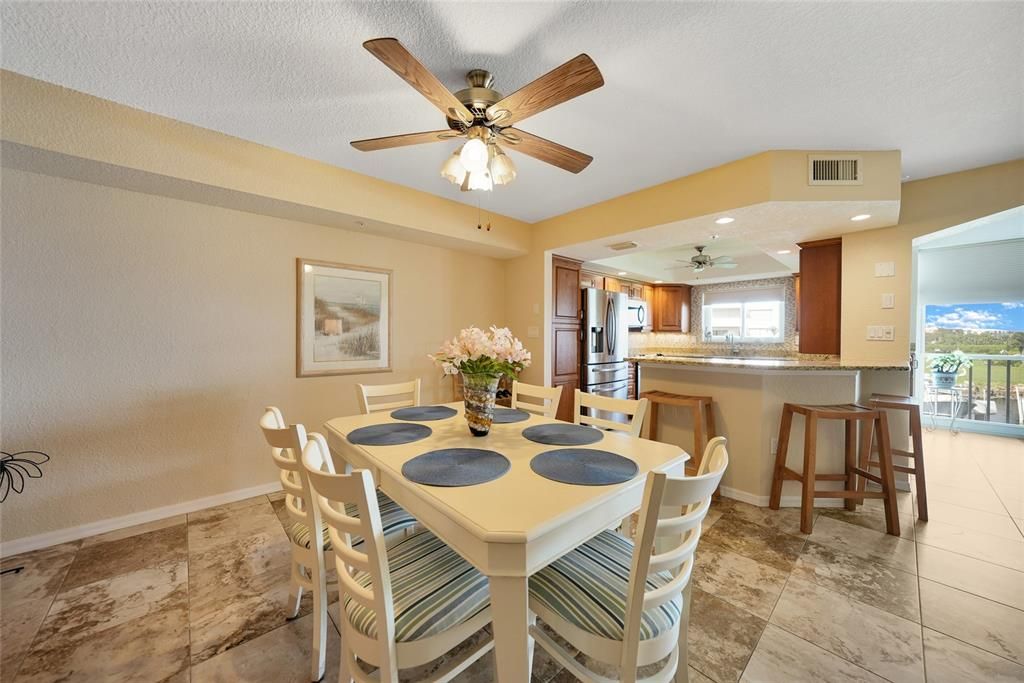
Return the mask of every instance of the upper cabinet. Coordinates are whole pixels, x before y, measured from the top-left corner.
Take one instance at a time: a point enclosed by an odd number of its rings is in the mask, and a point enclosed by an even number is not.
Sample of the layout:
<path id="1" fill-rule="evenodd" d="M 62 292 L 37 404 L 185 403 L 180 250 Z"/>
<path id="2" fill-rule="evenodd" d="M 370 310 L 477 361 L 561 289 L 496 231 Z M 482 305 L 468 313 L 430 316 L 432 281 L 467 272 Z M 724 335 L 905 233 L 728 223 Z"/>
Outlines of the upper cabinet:
<path id="1" fill-rule="evenodd" d="M 617 278 L 610 276 L 605 275 L 603 279 L 604 284 L 603 289 L 613 292 L 617 292 L 621 291 L 621 282 Z"/>
<path id="2" fill-rule="evenodd" d="M 655 301 L 655 289 L 652 285 L 642 285 L 642 299 L 646 302 L 647 310 L 647 315 L 643 327 L 643 331 L 652 331 L 654 323 Z"/>
<path id="3" fill-rule="evenodd" d="M 813 292 L 813 296 L 798 296 L 799 342 L 800 353 L 840 355 L 841 287 L 842 265 L 842 244 L 841 237 L 798 244 L 800 248 L 799 292 Z"/>
<path id="4" fill-rule="evenodd" d="M 580 288 L 588 288 L 605 289 L 604 275 L 588 271 L 584 271 L 580 270 L 579 284 Z"/>
<path id="5" fill-rule="evenodd" d="M 689 333 L 690 329 L 690 305 L 691 287 L 687 285 L 661 285 L 654 287 L 654 331 Z"/>
<path id="6" fill-rule="evenodd" d="M 552 260 L 553 304 L 553 322 L 579 324 L 580 316 L 580 262 L 574 261 L 555 256 Z"/>

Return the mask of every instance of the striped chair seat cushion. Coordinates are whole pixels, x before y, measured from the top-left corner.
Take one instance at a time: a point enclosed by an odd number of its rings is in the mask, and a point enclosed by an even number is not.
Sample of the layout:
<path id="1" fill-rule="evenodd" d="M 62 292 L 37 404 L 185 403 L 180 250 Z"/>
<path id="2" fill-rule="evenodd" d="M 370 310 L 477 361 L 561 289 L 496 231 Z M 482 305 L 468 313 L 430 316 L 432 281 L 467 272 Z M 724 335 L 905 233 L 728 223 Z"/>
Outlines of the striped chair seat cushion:
<path id="1" fill-rule="evenodd" d="M 377 490 L 377 499 L 383 527 L 384 536 L 413 526 L 416 522 L 415 518 L 380 490 Z M 307 548 L 311 547 L 312 540 L 309 527 L 301 522 L 295 522 L 285 529 L 292 542 Z M 321 536 L 326 551 L 332 548 L 327 530 L 327 524 L 323 522 Z M 358 517 L 358 513 L 355 506 L 346 506 L 347 514 Z M 364 541 L 358 536 L 353 536 L 353 545 L 360 545 Z"/>
<path id="2" fill-rule="evenodd" d="M 529 580 L 530 601 L 538 603 L 575 626 L 598 636 L 621 641 L 624 637 L 624 623 L 633 548 L 631 541 L 612 531 L 605 531 L 531 576 Z M 642 616 L 640 638 L 646 640 L 667 632 L 679 621 L 682 605 L 681 595 L 672 600 L 644 612 Z M 668 571 L 648 575 L 646 586 L 647 591 L 666 585 L 673 577 Z"/>
<path id="3" fill-rule="evenodd" d="M 433 636 L 469 620 L 488 607 L 490 603 L 487 579 L 441 540 L 428 531 L 420 530 L 402 539 L 387 551 L 395 617 L 396 642 L 408 642 Z M 376 612 L 347 597 L 345 607 L 350 621 L 358 631 L 372 638 L 377 638 Z M 373 589 L 370 574 L 361 572 L 354 577 L 361 586 Z"/>

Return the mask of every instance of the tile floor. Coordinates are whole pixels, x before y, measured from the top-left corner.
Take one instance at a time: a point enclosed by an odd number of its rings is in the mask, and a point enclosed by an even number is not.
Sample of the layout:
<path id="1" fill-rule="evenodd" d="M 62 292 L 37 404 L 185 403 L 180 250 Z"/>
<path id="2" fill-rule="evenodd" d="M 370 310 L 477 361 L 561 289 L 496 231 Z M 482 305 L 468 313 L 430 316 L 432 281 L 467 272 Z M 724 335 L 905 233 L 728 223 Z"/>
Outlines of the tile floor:
<path id="1" fill-rule="evenodd" d="M 691 681 L 1024 681 L 1024 441 L 937 431 L 926 436 L 931 522 L 915 524 L 913 493 L 900 496 L 902 538 L 887 537 L 877 500 L 855 513 L 832 509 L 818 511 L 812 535 L 799 535 L 795 510 L 775 512 L 728 500 L 719 501 L 710 513 L 694 576 L 690 647 Z M 2 576 L 0 682 L 13 681 L 307 681 L 310 616 L 288 622 L 284 618 L 289 552 L 282 525 L 280 496 L 261 497 L 2 560 L 2 567 L 25 566 L 21 573 Z M 573 678 L 539 651 L 534 668 L 536 682 L 565 683 Z M 490 654 L 463 675 L 470 682 L 493 680 Z M 330 630 L 327 682 L 336 680 L 339 635 Z"/>

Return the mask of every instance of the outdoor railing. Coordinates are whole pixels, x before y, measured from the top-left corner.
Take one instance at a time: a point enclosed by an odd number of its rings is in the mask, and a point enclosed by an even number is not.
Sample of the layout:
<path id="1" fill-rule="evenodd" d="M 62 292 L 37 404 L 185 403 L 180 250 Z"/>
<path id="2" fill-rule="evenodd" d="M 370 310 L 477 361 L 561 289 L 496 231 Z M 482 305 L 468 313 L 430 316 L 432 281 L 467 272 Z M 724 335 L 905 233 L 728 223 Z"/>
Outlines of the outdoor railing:
<path id="1" fill-rule="evenodd" d="M 1024 355 L 992 354 L 965 354 L 972 362 L 972 366 L 959 376 L 954 389 L 958 394 L 959 404 L 966 409 L 966 414 L 952 416 L 966 419 L 1024 425 Z M 933 408 L 937 413 L 942 394 L 926 390 L 925 401 L 933 404 Z M 931 385 L 931 371 L 927 364 L 930 358 L 939 354 L 927 353 L 925 357 L 925 375 L 926 385 Z"/>

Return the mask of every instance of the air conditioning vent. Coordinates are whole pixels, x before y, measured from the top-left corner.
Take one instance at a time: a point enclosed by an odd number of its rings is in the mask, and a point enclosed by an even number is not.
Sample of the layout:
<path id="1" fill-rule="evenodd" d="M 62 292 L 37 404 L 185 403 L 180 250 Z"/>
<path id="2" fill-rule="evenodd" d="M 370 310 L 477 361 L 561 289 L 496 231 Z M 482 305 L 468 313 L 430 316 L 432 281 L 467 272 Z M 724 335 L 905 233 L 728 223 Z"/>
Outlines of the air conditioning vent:
<path id="1" fill-rule="evenodd" d="M 609 249 L 616 251 L 620 251 L 632 249 L 639 247 L 638 243 L 631 241 L 627 241 L 618 243 L 606 245 Z"/>
<path id="2" fill-rule="evenodd" d="M 848 155 L 808 155 L 808 185 L 863 185 L 861 162 L 861 157 Z"/>

